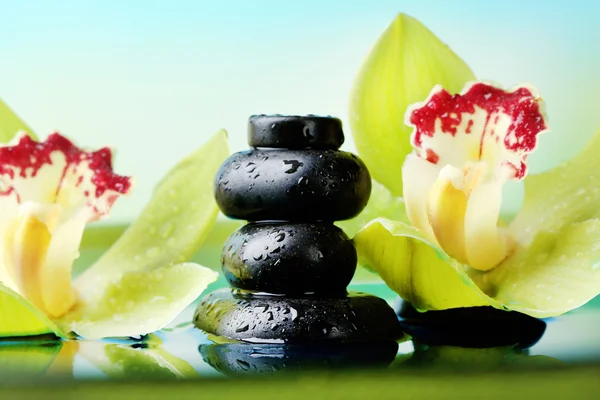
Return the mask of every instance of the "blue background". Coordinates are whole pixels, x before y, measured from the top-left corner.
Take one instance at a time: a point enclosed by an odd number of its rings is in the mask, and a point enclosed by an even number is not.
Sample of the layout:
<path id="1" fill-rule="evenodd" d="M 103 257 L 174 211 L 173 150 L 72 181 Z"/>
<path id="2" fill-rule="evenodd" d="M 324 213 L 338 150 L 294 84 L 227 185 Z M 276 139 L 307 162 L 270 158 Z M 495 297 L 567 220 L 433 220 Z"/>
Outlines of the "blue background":
<path id="1" fill-rule="evenodd" d="M 543 137 L 540 150 L 531 157 L 532 172 L 538 172 L 573 156 L 598 128 L 600 80 L 600 30 L 596 27 L 600 16 L 600 2 L 590 1 L 374 1 L 279 1 L 106 0 L 0 1 L 0 96 L 42 136 L 57 128 L 81 145 L 95 147 L 109 145 L 118 149 L 116 167 L 119 173 L 136 175 L 137 183 L 133 196 L 118 203 L 110 222 L 133 219 L 150 196 L 153 185 L 170 167 L 220 128 L 229 130 L 232 150 L 245 149 L 246 118 L 253 113 L 335 114 L 347 122 L 348 100 L 352 82 L 373 43 L 400 11 L 419 19 L 468 63 L 479 78 L 510 86 L 527 81 L 535 85 L 545 99 L 553 133 Z M 518 186 L 507 196 L 515 205 L 519 201 Z M 346 150 L 354 150 L 348 125 Z"/>

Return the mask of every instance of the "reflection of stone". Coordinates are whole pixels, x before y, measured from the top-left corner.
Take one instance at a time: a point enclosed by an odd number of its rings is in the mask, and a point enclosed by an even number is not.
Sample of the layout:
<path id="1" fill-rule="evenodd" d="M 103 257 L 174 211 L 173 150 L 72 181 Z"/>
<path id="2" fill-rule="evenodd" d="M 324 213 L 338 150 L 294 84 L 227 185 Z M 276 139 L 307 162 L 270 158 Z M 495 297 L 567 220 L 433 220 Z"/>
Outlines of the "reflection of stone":
<path id="1" fill-rule="evenodd" d="M 412 336 L 415 342 L 430 345 L 442 345 L 481 348 L 503 346 L 515 346 L 521 349 L 526 349 L 537 343 L 544 333 L 546 328 L 545 322 L 523 314 L 515 312 L 504 311 L 490 307 L 479 307 L 452 309 L 440 311 L 430 311 L 423 313 L 417 312 L 408 302 L 402 302 L 396 307 L 401 318 L 401 323 L 405 331 Z"/>
<path id="2" fill-rule="evenodd" d="M 194 317 L 195 326 L 211 334 L 254 343 L 287 343 L 337 341 L 392 341 L 403 336 L 396 315 L 386 302 L 373 296 L 346 293 L 346 288 L 355 272 L 357 257 L 353 242 L 332 222 L 352 218 L 361 212 L 370 197 L 371 179 L 365 164 L 354 154 L 338 150 L 344 139 L 341 121 L 333 117 L 261 115 L 251 117 L 249 123 L 249 143 L 254 149 L 233 154 L 224 162 L 215 177 L 215 199 L 223 214 L 231 218 L 249 220 L 248 224 L 232 234 L 225 244 L 222 257 L 223 273 L 234 290 L 211 293 L 201 301 Z"/>
<path id="3" fill-rule="evenodd" d="M 455 372 L 459 371 L 472 372 L 479 372 L 496 370 L 508 367 L 512 369 L 532 369 L 562 366 L 561 362 L 551 357 L 543 356 L 529 356 L 527 351 L 512 346 L 483 348 L 469 348 L 449 346 L 431 346 L 415 344 L 414 353 L 407 358 L 396 360 L 391 367 L 395 369 L 407 369 L 448 371 Z"/>
<path id="4" fill-rule="evenodd" d="M 288 345 L 266 344 L 234 343 L 200 345 L 199 350 L 204 360 L 214 368 L 227 375 L 260 374 L 266 374 L 286 370 L 292 371 L 303 370 L 378 367 L 386 367 L 394 360 L 398 347 L 397 342 L 391 342 L 359 343 L 345 343 L 317 345 Z"/>

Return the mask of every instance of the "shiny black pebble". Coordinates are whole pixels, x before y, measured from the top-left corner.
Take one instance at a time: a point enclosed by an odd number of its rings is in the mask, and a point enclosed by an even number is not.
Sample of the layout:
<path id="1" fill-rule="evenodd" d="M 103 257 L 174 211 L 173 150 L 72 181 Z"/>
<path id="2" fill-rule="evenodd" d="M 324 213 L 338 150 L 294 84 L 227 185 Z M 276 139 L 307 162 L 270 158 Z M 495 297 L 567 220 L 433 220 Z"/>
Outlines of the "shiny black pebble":
<path id="1" fill-rule="evenodd" d="M 222 264 L 223 272 L 230 285 L 236 288 L 277 294 L 330 293 L 345 294 L 346 287 L 350 282 L 356 269 L 357 259 L 356 251 L 352 242 L 342 230 L 330 223 L 250 223 L 237 230 L 229 237 L 224 246 L 222 256 Z"/>
<path id="2" fill-rule="evenodd" d="M 264 296 L 232 293 L 232 289 L 223 289 L 211 293 L 202 299 L 195 313 L 194 322 L 196 326 L 210 334 L 255 343 L 304 343 L 355 341 L 385 341 L 396 340 L 403 336 L 397 317 L 391 307 L 383 300 L 374 296 L 356 292 L 340 298 Z"/>
<path id="3" fill-rule="evenodd" d="M 344 142 L 344 136 L 341 122 L 338 118 L 317 116 L 312 115 L 304 116 L 262 115 L 256 115 L 249 118 L 248 139 L 248 144 L 253 147 L 300 149 L 326 149 L 337 150 Z"/>
<path id="4" fill-rule="evenodd" d="M 545 332 L 546 322 L 521 313 L 505 311 L 490 307 L 479 307 L 461 308 L 438 311 L 418 312 L 409 302 L 401 302 L 397 307 L 403 328 L 416 342 L 432 346 L 444 345 L 477 348 L 482 348 L 506 346 L 515 346 L 522 349 L 529 348 L 539 341 Z"/>
<path id="5" fill-rule="evenodd" d="M 231 343 L 200 345 L 199 350 L 205 362 L 226 375 L 235 375 L 271 374 L 276 372 L 329 369 L 333 370 L 344 369 L 385 368 L 394 360 L 399 346 L 395 341 L 379 342 L 343 343 L 294 345 L 280 344 L 265 344 Z"/>
<path id="6" fill-rule="evenodd" d="M 371 189 L 371 177 L 365 165 L 355 154 L 340 151 L 302 150 L 250 150 L 233 154 L 226 160 L 217 173 L 214 186 L 216 202 L 223 213 L 229 217 L 253 221 L 270 220 L 303 221 L 314 221 L 318 220 L 333 221 L 349 219 L 359 214 L 367 204 Z"/>

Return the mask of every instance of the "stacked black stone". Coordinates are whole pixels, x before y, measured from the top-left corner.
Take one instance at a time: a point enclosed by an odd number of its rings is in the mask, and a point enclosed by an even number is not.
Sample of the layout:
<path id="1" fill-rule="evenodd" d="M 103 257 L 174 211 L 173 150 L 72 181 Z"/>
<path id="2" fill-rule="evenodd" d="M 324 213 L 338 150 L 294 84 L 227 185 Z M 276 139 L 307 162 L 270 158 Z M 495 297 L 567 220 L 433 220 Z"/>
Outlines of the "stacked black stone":
<path id="1" fill-rule="evenodd" d="M 211 334 L 256 343 L 295 343 L 309 341 L 381 341 L 398 339 L 402 334 L 398 320 L 393 310 L 381 298 L 361 293 L 347 293 L 346 288 L 355 273 L 357 256 L 352 240 L 332 222 L 353 218 L 361 212 L 368 202 L 371 189 L 371 179 L 365 164 L 353 154 L 338 150 L 344 140 L 341 121 L 333 117 L 261 115 L 249 119 L 249 144 L 253 149 L 233 154 L 222 165 L 215 178 L 215 198 L 222 212 L 231 218 L 248 220 L 248 224 L 232 234 L 225 244 L 222 257 L 222 266 L 225 277 L 233 288 L 216 291 L 205 297 L 199 305 L 194 318 L 196 326 Z"/>

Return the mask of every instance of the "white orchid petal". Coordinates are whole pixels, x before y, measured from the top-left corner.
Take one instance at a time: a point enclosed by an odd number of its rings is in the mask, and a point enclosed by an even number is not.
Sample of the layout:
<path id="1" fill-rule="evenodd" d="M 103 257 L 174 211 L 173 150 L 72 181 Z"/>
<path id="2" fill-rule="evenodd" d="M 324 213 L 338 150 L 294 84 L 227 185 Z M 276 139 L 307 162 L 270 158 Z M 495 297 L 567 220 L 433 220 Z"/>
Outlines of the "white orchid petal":
<path id="1" fill-rule="evenodd" d="M 434 182 L 437 180 L 440 168 L 435 164 L 429 162 L 414 154 L 409 154 L 406 158 L 402 171 L 403 187 L 403 195 L 407 213 L 412 225 L 424 232 L 430 240 L 437 242 L 427 215 L 427 202 L 429 191 Z"/>

